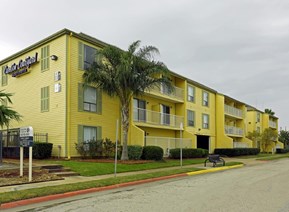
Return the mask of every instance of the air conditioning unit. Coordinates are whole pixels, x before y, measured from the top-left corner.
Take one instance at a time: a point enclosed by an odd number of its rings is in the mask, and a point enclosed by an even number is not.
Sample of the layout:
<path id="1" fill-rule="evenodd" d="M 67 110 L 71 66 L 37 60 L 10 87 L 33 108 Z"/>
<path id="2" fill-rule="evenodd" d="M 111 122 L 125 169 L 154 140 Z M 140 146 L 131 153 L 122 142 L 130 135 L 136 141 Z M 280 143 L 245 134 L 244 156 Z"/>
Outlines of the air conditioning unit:
<path id="1" fill-rule="evenodd" d="M 56 71 L 54 74 L 54 80 L 57 81 L 61 80 L 61 72 L 60 71 Z"/>
<path id="2" fill-rule="evenodd" d="M 58 83 L 54 85 L 54 92 L 56 93 L 61 92 L 61 85 L 62 84 Z"/>

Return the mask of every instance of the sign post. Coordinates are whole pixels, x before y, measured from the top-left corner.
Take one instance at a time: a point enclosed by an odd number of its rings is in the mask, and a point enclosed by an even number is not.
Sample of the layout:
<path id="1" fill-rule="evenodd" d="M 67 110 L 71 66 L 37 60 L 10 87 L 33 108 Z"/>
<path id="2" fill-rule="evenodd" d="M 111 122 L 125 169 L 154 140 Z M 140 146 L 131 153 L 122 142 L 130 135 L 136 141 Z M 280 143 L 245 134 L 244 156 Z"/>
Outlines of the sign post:
<path id="1" fill-rule="evenodd" d="M 181 121 L 180 126 L 180 165 L 182 169 L 182 134 L 183 128 L 183 124 Z"/>
<path id="2" fill-rule="evenodd" d="M 23 159 L 24 155 L 23 153 L 24 147 L 29 147 L 29 182 L 33 181 L 32 180 L 32 154 L 33 136 L 33 128 L 30 126 L 26 127 L 21 127 L 20 130 L 19 142 L 20 148 L 20 175 L 22 178 L 23 174 Z"/>

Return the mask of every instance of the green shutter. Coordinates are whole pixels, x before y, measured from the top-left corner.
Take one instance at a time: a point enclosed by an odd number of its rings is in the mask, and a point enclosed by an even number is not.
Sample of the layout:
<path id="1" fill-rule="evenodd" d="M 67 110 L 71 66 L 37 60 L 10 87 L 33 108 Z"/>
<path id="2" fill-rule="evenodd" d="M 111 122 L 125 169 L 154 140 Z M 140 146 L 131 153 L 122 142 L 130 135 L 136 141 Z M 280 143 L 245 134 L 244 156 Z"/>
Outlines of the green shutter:
<path id="1" fill-rule="evenodd" d="M 48 44 L 47 48 L 46 57 L 46 69 L 50 69 L 49 68 L 50 59 L 49 61 L 50 57 L 50 55 L 49 57 L 50 53 L 50 48 Z"/>
<path id="2" fill-rule="evenodd" d="M 46 93 L 45 94 L 46 99 L 45 104 L 46 111 L 49 111 L 49 86 L 45 88 Z"/>
<path id="3" fill-rule="evenodd" d="M 83 136 L 84 138 L 83 133 L 83 126 L 82 125 L 78 125 L 78 143 L 84 142 L 83 141 Z"/>
<path id="4" fill-rule="evenodd" d="M 49 86 L 41 88 L 41 112 L 44 112 L 49 111 Z"/>
<path id="5" fill-rule="evenodd" d="M 78 85 L 78 109 L 79 111 L 83 111 L 83 98 L 84 100 L 83 95 L 83 85 L 84 84 L 80 83 Z"/>
<path id="6" fill-rule="evenodd" d="M 78 67 L 81 71 L 82 70 L 84 69 L 84 62 L 83 64 L 84 58 L 84 46 L 82 42 L 79 42 L 78 45 Z"/>
<path id="7" fill-rule="evenodd" d="M 102 90 L 99 88 L 96 89 L 97 95 L 96 93 L 97 99 L 97 103 L 96 101 L 97 107 L 96 112 L 99 114 L 103 113 L 102 112 Z"/>
<path id="8" fill-rule="evenodd" d="M 100 125 L 99 128 L 98 126 L 96 130 L 97 136 L 96 134 L 97 140 L 101 140 L 102 138 L 102 128 Z"/>

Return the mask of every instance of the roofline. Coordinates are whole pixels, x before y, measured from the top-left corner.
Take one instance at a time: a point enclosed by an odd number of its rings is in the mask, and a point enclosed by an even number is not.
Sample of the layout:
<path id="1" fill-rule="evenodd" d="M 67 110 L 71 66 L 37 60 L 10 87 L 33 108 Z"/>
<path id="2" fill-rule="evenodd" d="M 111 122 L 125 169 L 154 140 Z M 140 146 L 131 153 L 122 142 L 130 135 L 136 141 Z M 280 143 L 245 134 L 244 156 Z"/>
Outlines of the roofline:
<path id="1" fill-rule="evenodd" d="M 217 94 L 215 93 L 219 93 L 217 91 L 200 83 L 185 77 L 176 73 L 172 71 L 169 72 L 174 76 L 179 77 L 177 78 L 181 78 L 185 80 L 189 83 L 197 86 L 211 92 Z"/>
<path id="2" fill-rule="evenodd" d="M 10 61 L 20 56 L 49 42 L 55 39 L 64 35 L 71 35 L 82 40 L 95 45 L 102 48 L 105 46 L 110 45 L 106 43 L 90 36 L 86 34 L 79 32 L 81 33 L 77 33 L 68 29 L 65 28 L 37 42 L 14 54 L 0 61 L 0 65 L 1 65 Z"/>

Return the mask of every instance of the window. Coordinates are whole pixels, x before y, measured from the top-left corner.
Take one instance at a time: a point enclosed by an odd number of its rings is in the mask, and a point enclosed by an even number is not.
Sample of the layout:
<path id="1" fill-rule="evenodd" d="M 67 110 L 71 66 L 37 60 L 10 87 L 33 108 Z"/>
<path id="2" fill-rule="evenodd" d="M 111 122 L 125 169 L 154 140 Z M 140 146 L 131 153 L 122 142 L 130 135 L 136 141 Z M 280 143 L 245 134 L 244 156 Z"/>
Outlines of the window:
<path id="1" fill-rule="evenodd" d="M 79 43 L 79 69 L 82 70 L 88 70 L 91 66 L 96 60 L 96 56 L 97 50 L 94 48 L 84 44 L 80 42 Z"/>
<path id="2" fill-rule="evenodd" d="M 1 79 L 1 84 L 2 86 L 6 86 L 8 83 L 8 75 L 4 73 L 5 67 L 6 66 L 2 66 Z"/>
<path id="3" fill-rule="evenodd" d="M 256 121 L 259 122 L 260 122 L 260 113 L 258 111 Z"/>
<path id="4" fill-rule="evenodd" d="M 203 124 L 202 122 L 203 129 L 209 129 L 209 115 L 208 114 L 203 114 L 202 117 Z"/>
<path id="5" fill-rule="evenodd" d="M 46 46 L 42 48 L 41 49 L 41 71 L 47 71 L 45 70 L 49 69 L 49 59 L 50 55 L 49 50 L 49 45 Z"/>
<path id="6" fill-rule="evenodd" d="M 80 142 L 84 142 L 88 143 L 90 141 L 94 140 L 98 140 L 102 139 L 102 128 L 99 126 L 96 127 L 92 126 L 87 126 L 79 125 L 78 128 L 78 141 Z"/>
<path id="7" fill-rule="evenodd" d="M 187 96 L 188 100 L 188 101 L 193 102 L 195 101 L 194 96 L 195 98 L 195 88 L 191 86 L 188 86 L 188 98 Z"/>
<path id="8" fill-rule="evenodd" d="M 41 112 L 45 112 L 49 111 L 49 86 L 41 88 Z"/>
<path id="9" fill-rule="evenodd" d="M 161 124 L 166 125 L 170 125 L 170 107 L 165 105 L 161 105 Z"/>
<path id="10" fill-rule="evenodd" d="M 146 101 L 135 98 L 134 98 L 133 102 L 134 106 L 134 121 L 142 122 L 146 122 Z"/>
<path id="11" fill-rule="evenodd" d="M 209 93 L 205 91 L 203 91 L 203 106 L 209 106 Z"/>
<path id="12" fill-rule="evenodd" d="M 82 86 L 84 85 L 80 83 L 78 88 L 79 102 L 79 111 L 85 111 L 92 112 L 101 113 L 102 109 L 102 97 L 101 90 L 94 87 L 88 86 Z"/>
<path id="13" fill-rule="evenodd" d="M 194 121 L 195 117 L 195 112 L 190 110 L 187 110 L 187 116 L 188 122 L 188 126 L 194 127 L 195 125 Z"/>

